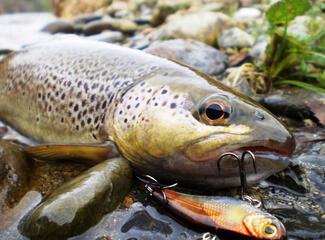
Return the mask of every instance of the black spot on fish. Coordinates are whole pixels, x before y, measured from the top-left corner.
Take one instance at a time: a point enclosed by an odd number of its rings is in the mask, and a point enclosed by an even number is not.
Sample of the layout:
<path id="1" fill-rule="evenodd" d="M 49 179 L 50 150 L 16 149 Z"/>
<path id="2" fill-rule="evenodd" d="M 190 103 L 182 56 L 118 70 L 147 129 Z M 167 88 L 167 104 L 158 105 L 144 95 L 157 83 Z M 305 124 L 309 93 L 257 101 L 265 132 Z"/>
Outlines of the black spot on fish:
<path id="1" fill-rule="evenodd" d="M 94 102 L 95 101 L 96 95 L 94 93 L 91 97 L 91 102 Z"/>
<path id="2" fill-rule="evenodd" d="M 170 106 L 171 110 L 172 109 L 176 108 L 176 103 L 171 103 Z"/>
<path id="3" fill-rule="evenodd" d="M 99 117 L 97 116 L 94 121 L 95 124 L 97 124 L 99 120 Z"/>
<path id="4" fill-rule="evenodd" d="M 135 106 L 135 108 L 138 108 L 140 104 L 141 103 L 137 103 Z"/>
<path id="5" fill-rule="evenodd" d="M 90 118 L 89 119 L 88 117 L 87 122 L 89 125 L 92 121 L 92 119 Z"/>
<path id="6" fill-rule="evenodd" d="M 180 96 L 176 94 L 174 97 L 174 99 L 180 98 L 178 97 Z"/>
<path id="7" fill-rule="evenodd" d="M 77 112 L 79 109 L 79 105 L 77 103 L 74 107 L 74 111 Z"/>
<path id="8" fill-rule="evenodd" d="M 99 101 L 96 105 L 95 109 L 96 109 L 97 112 L 100 108 L 100 103 Z"/>
<path id="9" fill-rule="evenodd" d="M 163 90 L 162 90 L 161 94 L 166 94 L 167 92 L 167 90 L 165 89 Z"/>
<path id="10" fill-rule="evenodd" d="M 124 120 L 124 123 L 127 123 L 128 119 L 126 117 Z"/>
<path id="11" fill-rule="evenodd" d="M 104 109 L 106 107 L 107 101 L 104 101 L 102 105 L 102 109 Z"/>

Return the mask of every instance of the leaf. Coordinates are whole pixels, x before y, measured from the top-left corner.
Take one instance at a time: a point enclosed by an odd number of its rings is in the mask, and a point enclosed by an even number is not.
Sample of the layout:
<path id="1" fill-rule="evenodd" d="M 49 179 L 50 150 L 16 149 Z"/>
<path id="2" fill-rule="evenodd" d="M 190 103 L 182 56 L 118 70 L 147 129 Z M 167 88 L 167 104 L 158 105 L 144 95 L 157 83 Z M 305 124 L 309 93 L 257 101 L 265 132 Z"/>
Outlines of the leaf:
<path id="1" fill-rule="evenodd" d="M 280 24 L 287 25 L 289 21 L 293 20 L 296 16 L 302 15 L 311 8 L 311 6 L 309 0 L 281 0 L 277 2 L 270 6 L 266 13 L 266 16 L 271 25 L 278 25 Z"/>
<path id="2" fill-rule="evenodd" d="M 318 87 L 314 85 L 308 83 L 300 82 L 302 81 L 288 80 L 280 80 L 282 81 L 278 81 L 274 84 L 285 84 L 292 85 L 300 87 L 316 92 L 325 94 L 325 88 Z"/>

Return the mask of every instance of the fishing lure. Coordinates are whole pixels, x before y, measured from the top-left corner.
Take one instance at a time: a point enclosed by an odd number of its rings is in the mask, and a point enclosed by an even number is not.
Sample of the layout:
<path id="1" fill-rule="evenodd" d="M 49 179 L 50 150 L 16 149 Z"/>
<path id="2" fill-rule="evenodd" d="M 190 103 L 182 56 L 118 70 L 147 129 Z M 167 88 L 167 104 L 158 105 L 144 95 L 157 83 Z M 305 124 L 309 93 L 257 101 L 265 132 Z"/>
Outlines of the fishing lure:
<path id="1" fill-rule="evenodd" d="M 190 222 L 204 226 L 213 228 L 217 230 L 227 230 L 239 234 L 257 239 L 278 240 L 286 239 L 286 231 L 284 225 L 275 217 L 248 203 L 248 202 L 227 197 L 218 197 L 191 195 L 182 193 L 171 190 L 170 188 L 176 186 L 177 184 L 166 186 L 160 185 L 156 179 L 146 174 L 144 177 L 138 177 L 141 181 L 146 183 L 145 187 L 149 194 L 163 204 L 174 213 Z"/>

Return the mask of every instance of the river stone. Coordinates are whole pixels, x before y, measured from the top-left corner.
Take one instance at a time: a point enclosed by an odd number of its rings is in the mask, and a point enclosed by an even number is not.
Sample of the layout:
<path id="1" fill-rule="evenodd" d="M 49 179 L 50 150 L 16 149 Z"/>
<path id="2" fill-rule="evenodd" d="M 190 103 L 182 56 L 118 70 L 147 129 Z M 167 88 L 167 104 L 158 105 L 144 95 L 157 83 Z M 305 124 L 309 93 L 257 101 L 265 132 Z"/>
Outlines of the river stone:
<path id="1" fill-rule="evenodd" d="M 219 47 L 224 48 L 240 48 L 251 47 L 254 43 L 254 39 L 251 35 L 240 29 L 236 27 L 229 29 L 223 31 L 219 40 Z"/>
<path id="2" fill-rule="evenodd" d="M 75 31 L 75 29 L 73 23 L 69 21 L 61 20 L 57 20 L 59 21 L 52 22 L 45 26 L 41 31 L 46 32 L 53 34 L 60 33 L 74 33 Z"/>
<path id="3" fill-rule="evenodd" d="M 91 13 L 98 9 L 108 6 L 112 3 L 112 0 L 98 0 L 94 1 L 90 0 L 52 0 L 52 3 L 55 14 L 60 17 L 68 18 L 72 18 L 83 14 L 90 13 Z"/>
<path id="4" fill-rule="evenodd" d="M 218 50 L 207 45 L 203 43 L 192 40 L 175 39 L 177 40 L 170 40 L 159 42 L 154 42 L 149 48 L 145 49 L 146 52 L 161 57 L 178 61 L 199 69 L 204 72 L 210 75 L 216 75 L 224 71 L 227 66 L 227 56 Z M 206 60 L 209 59 L 209 61 Z"/>
<path id="5" fill-rule="evenodd" d="M 30 168 L 25 156 L 22 151 L 22 147 L 4 140 L 0 140 L 0 213 L 14 206 L 27 191 L 29 183 L 29 176 Z"/>
<path id="6" fill-rule="evenodd" d="M 90 35 L 97 34 L 105 30 L 113 30 L 120 31 L 124 33 L 133 33 L 138 30 L 138 26 L 133 21 L 125 19 L 115 19 L 110 17 L 106 17 L 100 20 L 94 21 L 93 21 L 87 24 L 83 27 L 83 32 L 86 36 Z"/>
<path id="7" fill-rule="evenodd" d="M 117 31 L 102 31 L 104 32 L 95 35 L 89 36 L 88 39 L 93 40 L 100 41 L 108 43 L 117 43 L 122 41 L 123 39 L 124 38 L 122 33 Z"/>
<path id="8" fill-rule="evenodd" d="M 56 190 L 42 203 L 23 218 L 19 225 L 19 229 L 22 234 L 32 239 L 63 239 L 77 235 L 82 233 L 95 224 L 107 213 L 113 211 L 129 191 L 131 186 L 132 172 L 128 162 L 122 158 L 114 158 L 97 165 L 87 171 L 79 176 L 66 183 Z"/>
<path id="9" fill-rule="evenodd" d="M 234 19 L 238 21 L 242 21 L 253 20 L 260 18 L 262 16 L 262 12 L 259 9 L 251 7 L 252 8 L 241 8 L 237 11 L 234 13 L 233 18 Z"/>
<path id="10" fill-rule="evenodd" d="M 153 26 L 157 26 L 163 23 L 168 16 L 180 10 L 190 8 L 191 4 L 192 1 L 188 0 L 159 0 L 156 7 L 153 10 L 152 18 L 151 19 L 151 23 Z"/>
<path id="11" fill-rule="evenodd" d="M 171 16 L 167 19 L 167 23 L 161 27 L 157 33 L 156 37 L 159 39 L 172 39 L 177 38 L 190 39 L 197 40 L 212 46 L 216 46 L 218 41 L 219 36 L 221 31 L 233 25 L 231 18 L 224 14 L 219 12 L 201 11 L 199 12 L 191 13 L 184 15 L 175 15 Z"/>

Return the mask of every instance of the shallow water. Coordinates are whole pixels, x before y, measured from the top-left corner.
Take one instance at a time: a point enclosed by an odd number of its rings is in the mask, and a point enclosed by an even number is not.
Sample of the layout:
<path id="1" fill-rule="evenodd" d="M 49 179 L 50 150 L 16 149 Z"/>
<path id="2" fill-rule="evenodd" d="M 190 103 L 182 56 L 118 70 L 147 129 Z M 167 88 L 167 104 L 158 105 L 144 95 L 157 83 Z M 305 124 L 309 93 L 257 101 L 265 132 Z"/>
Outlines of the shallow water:
<path id="1" fill-rule="evenodd" d="M 307 239 L 325 239 L 325 130 L 296 129 L 295 133 L 298 144 L 295 155 L 291 159 L 290 167 L 284 171 L 262 182 L 257 186 L 250 188 L 250 194 L 262 199 L 264 208 L 282 220 L 288 231 L 290 240 Z M 188 225 L 181 220 L 175 218 L 154 202 L 136 187 L 127 198 L 132 199 L 129 207 L 123 207 L 107 215 L 95 226 L 83 234 L 72 239 L 76 240 L 93 239 L 202 239 L 207 230 Z M 11 48 L 15 49 L 37 41 L 47 41 L 52 36 L 38 31 L 47 23 L 55 18 L 49 14 L 0 15 L 0 48 Z M 19 220 L 27 211 L 41 201 L 40 193 L 29 192 L 16 207 L 10 223 L 5 229 L 0 229 L 0 239 L 27 239 L 19 234 L 16 227 Z M 15 131 L 11 130 L 5 134 L 4 139 L 12 139 L 25 144 L 33 144 L 30 140 L 18 135 Z M 46 171 L 53 171 L 50 165 L 44 168 L 38 168 L 46 175 Z M 233 195 L 237 191 L 232 190 L 223 194 Z M 83 171 L 82 167 L 73 174 Z M 56 176 L 47 180 L 52 181 Z M 59 182 L 66 179 L 62 178 Z"/>

